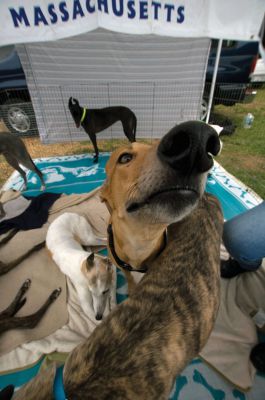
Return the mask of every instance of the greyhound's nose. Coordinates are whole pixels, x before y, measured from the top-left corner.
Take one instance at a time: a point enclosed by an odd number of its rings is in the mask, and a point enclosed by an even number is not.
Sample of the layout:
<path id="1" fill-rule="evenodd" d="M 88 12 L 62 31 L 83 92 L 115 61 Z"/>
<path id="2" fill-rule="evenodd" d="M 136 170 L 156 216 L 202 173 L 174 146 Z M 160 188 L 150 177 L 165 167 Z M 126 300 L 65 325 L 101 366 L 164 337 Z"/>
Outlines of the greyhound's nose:
<path id="1" fill-rule="evenodd" d="M 213 164 L 212 155 L 217 155 L 220 150 L 220 141 L 217 132 L 210 126 L 205 123 L 198 121 L 189 121 L 178 125 L 171 129 L 161 140 L 157 150 L 157 154 L 161 161 L 170 165 L 173 169 L 185 172 L 197 171 L 198 172 L 205 172 L 211 168 Z"/>
<path id="2" fill-rule="evenodd" d="M 97 321 L 102 320 L 102 314 L 96 314 L 95 318 L 97 319 L 95 320 L 99 320 Z"/>

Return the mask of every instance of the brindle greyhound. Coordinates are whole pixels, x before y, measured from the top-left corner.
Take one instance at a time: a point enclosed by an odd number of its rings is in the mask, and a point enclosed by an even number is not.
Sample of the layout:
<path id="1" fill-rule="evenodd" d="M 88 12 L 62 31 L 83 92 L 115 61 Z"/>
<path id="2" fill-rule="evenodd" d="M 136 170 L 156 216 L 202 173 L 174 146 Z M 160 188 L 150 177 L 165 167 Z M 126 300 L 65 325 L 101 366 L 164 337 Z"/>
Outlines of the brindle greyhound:
<path id="1" fill-rule="evenodd" d="M 98 156 L 99 152 L 97 144 L 96 134 L 109 127 L 119 120 L 123 126 L 124 133 L 130 142 L 135 142 L 137 120 L 135 115 L 129 108 L 121 106 L 110 107 L 99 109 L 89 109 L 80 106 L 78 100 L 74 99 L 71 96 L 69 99 L 68 106 L 77 128 L 81 125 L 84 129 L 88 135 L 93 145 L 95 153 L 94 158 L 94 163 L 98 162 Z"/>
<path id="2" fill-rule="evenodd" d="M 207 172 L 213 164 L 211 154 L 217 154 L 220 145 L 216 132 L 206 124 L 199 122 L 188 122 L 173 128 L 159 143 L 152 146 L 136 143 L 113 152 L 107 167 L 107 180 L 102 192 L 103 199 L 108 203 L 113 227 L 115 251 L 118 257 L 134 261 L 133 249 L 137 250 L 137 259 L 146 259 L 147 272 L 129 298 L 117 307 L 93 332 L 91 336 L 73 350 L 68 357 L 63 372 L 63 384 L 67 399 L 72 400 L 139 400 L 165 400 L 169 397 L 175 378 L 200 351 L 208 339 L 217 313 L 219 301 L 219 260 L 223 218 L 219 203 L 213 196 L 203 194 Z M 54 367 L 43 372 L 17 392 L 14 399 L 41 400 L 53 399 L 53 384 L 55 371 Z M 167 236 L 165 244 L 163 231 L 167 228 Z"/>
<path id="3" fill-rule="evenodd" d="M 2 154 L 10 165 L 20 173 L 24 181 L 25 189 L 27 186 L 27 179 L 25 171 L 21 168 L 19 164 L 21 164 L 25 167 L 34 172 L 38 175 L 41 181 L 43 190 L 45 188 L 45 184 L 42 173 L 36 166 L 30 156 L 23 141 L 22 141 L 20 137 L 14 135 L 14 134 L 7 132 L 0 132 L 0 154 Z"/>
<path id="4" fill-rule="evenodd" d="M 109 234 L 109 252 L 113 262 L 124 271 L 127 279 L 129 294 L 136 285 L 130 271 L 146 272 L 146 266 L 159 253 L 165 241 L 166 228 L 170 221 L 160 222 L 162 218 L 160 214 L 164 213 L 163 199 L 171 196 L 170 205 L 178 210 L 181 218 L 190 212 L 190 208 L 199 191 L 198 185 L 204 185 L 205 173 L 212 164 L 212 159 L 209 153 L 217 155 L 221 148 L 221 142 L 212 128 L 203 123 L 195 122 L 189 122 L 173 128 L 161 142 L 154 156 L 147 146 L 135 144 L 131 147 L 116 152 L 116 157 L 112 157 L 108 163 L 106 169 L 108 178 L 101 192 L 101 198 L 106 203 L 111 215 L 110 224 L 108 228 Z M 180 201 L 187 203 L 187 206 L 183 208 Z M 146 214 L 150 217 L 145 224 Z M 200 162 L 202 166 L 196 166 Z M 156 206 L 154 213 L 154 202 Z"/>
<path id="5" fill-rule="evenodd" d="M 22 285 L 14 299 L 8 307 L 4 311 L 0 312 L 0 335 L 8 330 L 13 329 L 33 329 L 40 321 L 52 303 L 57 299 L 61 292 L 61 288 L 55 289 L 50 295 L 44 304 L 34 313 L 26 316 L 20 317 L 15 316 L 17 313 L 23 306 L 26 302 L 26 297 L 24 295 L 30 287 L 31 283 L 30 279 L 27 279 Z"/>

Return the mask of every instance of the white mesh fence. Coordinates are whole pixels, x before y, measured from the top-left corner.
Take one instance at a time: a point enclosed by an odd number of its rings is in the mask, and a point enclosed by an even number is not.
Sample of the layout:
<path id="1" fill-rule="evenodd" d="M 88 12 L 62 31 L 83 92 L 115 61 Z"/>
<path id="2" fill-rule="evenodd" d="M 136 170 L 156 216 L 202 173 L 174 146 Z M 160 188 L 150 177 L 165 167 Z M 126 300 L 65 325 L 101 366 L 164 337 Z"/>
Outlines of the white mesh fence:
<path id="1" fill-rule="evenodd" d="M 209 47 L 209 39 L 179 39 L 147 35 L 130 35 L 98 30 L 87 34 L 55 42 L 17 46 L 26 76 L 41 139 L 45 143 L 53 143 L 66 141 L 87 140 L 87 136 L 82 129 L 77 130 L 68 109 L 68 99 L 72 96 L 78 99 L 81 106 L 89 108 L 98 108 L 119 105 L 130 107 L 137 117 L 137 138 L 153 138 L 160 137 L 175 124 L 190 119 L 199 119 Z M 124 138 L 121 123 L 117 123 L 110 128 L 100 133 L 100 138 Z"/>

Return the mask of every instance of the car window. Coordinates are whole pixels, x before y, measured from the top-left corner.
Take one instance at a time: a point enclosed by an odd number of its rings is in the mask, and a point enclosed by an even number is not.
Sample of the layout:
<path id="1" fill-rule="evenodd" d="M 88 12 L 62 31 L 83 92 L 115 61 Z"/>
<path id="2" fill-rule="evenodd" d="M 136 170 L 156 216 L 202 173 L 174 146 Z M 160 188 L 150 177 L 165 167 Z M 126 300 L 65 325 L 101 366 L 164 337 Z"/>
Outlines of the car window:
<path id="1" fill-rule="evenodd" d="M 0 47 L 0 61 L 6 59 L 13 51 L 15 47 L 14 45 L 8 45 L 10 46 L 6 46 Z"/>
<path id="2" fill-rule="evenodd" d="M 236 46 L 237 42 L 232 40 L 223 40 L 222 47 L 223 49 L 228 48 L 232 48 Z M 218 40 L 214 39 L 213 38 L 211 48 L 213 49 L 217 49 L 218 44 Z"/>
<path id="3" fill-rule="evenodd" d="M 223 43 L 223 48 L 230 48 L 235 47 L 236 43 L 236 41 L 228 40 L 224 40 Z"/>

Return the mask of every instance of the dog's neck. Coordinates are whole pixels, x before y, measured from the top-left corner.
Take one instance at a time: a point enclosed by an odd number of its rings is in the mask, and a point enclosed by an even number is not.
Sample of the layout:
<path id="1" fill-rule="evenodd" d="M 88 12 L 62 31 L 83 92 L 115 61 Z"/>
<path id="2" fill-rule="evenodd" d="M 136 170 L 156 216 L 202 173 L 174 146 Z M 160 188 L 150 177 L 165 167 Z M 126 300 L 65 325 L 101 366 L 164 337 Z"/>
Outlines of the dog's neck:
<path id="1" fill-rule="evenodd" d="M 81 125 L 83 123 L 86 117 L 87 111 L 88 110 L 84 107 L 83 106 L 82 114 L 80 122 Z"/>
<path id="2" fill-rule="evenodd" d="M 141 224 L 139 224 L 139 230 L 134 223 L 133 229 L 127 221 L 119 220 L 117 222 L 112 218 L 111 220 L 116 253 L 119 258 L 136 269 L 139 269 L 145 262 L 150 261 L 158 255 L 165 245 L 165 231 L 167 227 L 166 225 L 149 225 L 145 227 Z"/>

